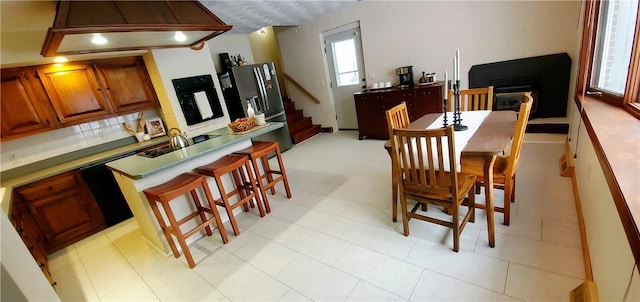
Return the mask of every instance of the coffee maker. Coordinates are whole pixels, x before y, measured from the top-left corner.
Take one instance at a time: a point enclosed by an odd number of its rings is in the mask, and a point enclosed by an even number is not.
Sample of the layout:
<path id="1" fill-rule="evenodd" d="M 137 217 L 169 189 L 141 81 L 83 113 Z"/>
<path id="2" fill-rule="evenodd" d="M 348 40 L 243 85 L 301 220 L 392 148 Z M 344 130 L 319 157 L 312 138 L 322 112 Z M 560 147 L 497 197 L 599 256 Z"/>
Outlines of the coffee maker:
<path id="1" fill-rule="evenodd" d="M 396 73 L 399 77 L 399 83 L 398 87 L 403 88 L 412 87 L 414 86 L 412 70 L 412 66 L 406 66 L 402 67 L 396 68 Z"/>

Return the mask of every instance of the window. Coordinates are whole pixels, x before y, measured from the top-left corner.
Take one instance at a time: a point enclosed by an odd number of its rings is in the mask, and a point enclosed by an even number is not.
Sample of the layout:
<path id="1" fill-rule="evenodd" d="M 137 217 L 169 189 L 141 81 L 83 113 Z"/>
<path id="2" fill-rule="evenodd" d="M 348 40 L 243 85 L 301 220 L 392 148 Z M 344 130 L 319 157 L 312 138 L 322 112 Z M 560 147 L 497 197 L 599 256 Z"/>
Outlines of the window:
<path id="1" fill-rule="evenodd" d="M 332 49 L 335 60 L 335 66 L 337 82 L 338 86 L 342 86 L 359 84 L 358 68 L 355 44 L 355 40 L 353 38 L 333 43 L 332 44 Z"/>
<path id="2" fill-rule="evenodd" d="M 640 61 L 639 24 L 638 15 L 639 5 L 638 0 L 613 0 L 609 1 L 586 1 L 579 76 L 577 92 L 581 94 L 585 93 L 591 96 L 626 108 L 640 118 L 640 104 L 638 100 L 640 89 Z"/>

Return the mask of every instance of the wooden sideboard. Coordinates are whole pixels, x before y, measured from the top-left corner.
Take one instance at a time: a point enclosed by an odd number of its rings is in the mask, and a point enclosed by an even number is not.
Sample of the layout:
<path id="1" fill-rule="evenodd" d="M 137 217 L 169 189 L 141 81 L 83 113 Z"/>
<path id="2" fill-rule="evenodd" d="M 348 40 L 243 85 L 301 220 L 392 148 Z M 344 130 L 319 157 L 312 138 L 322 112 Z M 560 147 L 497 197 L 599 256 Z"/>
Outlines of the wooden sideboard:
<path id="1" fill-rule="evenodd" d="M 354 94 L 359 133 L 359 139 L 368 138 L 389 139 L 385 111 L 403 102 L 406 102 L 410 120 L 412 122 L 424 115 L 430 113 L 443 112 L 443 82 L 438 82 L 434 84 L 421 86 L 416 85 L 412 88 L 394 88 L 362 91 Z"/>

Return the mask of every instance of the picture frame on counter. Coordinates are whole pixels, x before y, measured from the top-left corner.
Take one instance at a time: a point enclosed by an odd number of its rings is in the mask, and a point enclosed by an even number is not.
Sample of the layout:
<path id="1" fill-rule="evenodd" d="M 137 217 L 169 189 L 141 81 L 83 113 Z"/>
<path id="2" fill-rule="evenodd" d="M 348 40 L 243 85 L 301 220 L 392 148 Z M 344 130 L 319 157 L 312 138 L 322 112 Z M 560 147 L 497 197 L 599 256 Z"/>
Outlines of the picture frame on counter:
<path id="1" fill-rule="evenodd" d="M 152 138 L 155 137 L 166 135 L 166 130 L 162 121 L 161 118 L 151 118 L 146 121 L 146 126 L 148 133 Z"/>

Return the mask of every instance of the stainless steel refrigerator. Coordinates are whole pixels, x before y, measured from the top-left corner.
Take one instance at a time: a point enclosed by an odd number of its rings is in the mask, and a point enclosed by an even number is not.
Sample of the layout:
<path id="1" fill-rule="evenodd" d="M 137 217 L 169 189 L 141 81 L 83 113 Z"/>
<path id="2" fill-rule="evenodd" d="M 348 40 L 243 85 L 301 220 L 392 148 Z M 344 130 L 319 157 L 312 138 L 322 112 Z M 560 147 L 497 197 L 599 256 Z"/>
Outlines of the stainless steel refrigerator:
<path id="1" fill-rule="evenodd" d="M 273 63 L 261 63 L 241 66 L 234 66 L 227 72 L 219 74 L 221 84 L 225 101 L 231 120 L 247 116 L 247 104 L 249 100 L 252 103 L 255 111 L 260 111 L 264 113 L 267 122 L 285 122 L 285 127 L 254 138 L 255 141 L 278 141 L 282 152 L 291 148 L 292 143 L 288 127 L 286 120 L 286 116 L 277 78 L 275 68 Z"/>

